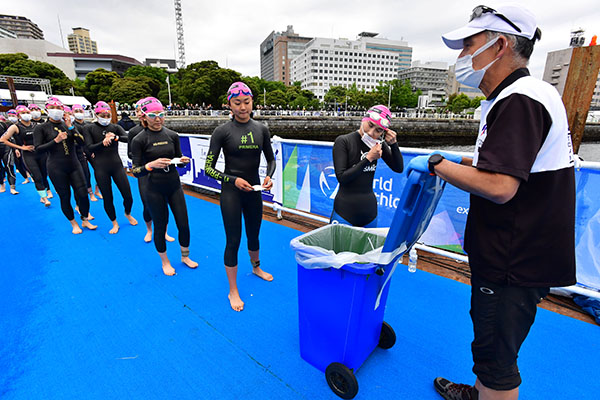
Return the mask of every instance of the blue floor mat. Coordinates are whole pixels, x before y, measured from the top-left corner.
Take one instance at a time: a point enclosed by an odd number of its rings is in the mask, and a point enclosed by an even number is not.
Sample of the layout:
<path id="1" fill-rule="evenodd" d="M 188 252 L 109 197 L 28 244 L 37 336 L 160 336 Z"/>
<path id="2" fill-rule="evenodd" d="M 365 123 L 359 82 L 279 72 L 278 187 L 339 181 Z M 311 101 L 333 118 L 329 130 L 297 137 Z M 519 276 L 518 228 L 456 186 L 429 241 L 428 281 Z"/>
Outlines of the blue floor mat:
<path id="1" fill-rule="evenodd" d="M 246 308 L 239 314 L 229 308 L 223 260 L 225 237 L 218 205 L 186 195 L 192 236 L 191 255 L 201 265 L 194 271 L 180 264 L 178 243 L 168 243 L 168 253 L 178 275 L 164 277 L 154 245 L 142 242 L 145 231 L 135 179 L 130 179 L 135 202 L 133 213 L 141 225 L 131 227 L 124 218 L 122 204 L 115 204 L 122 230 L 116 235 L 107 234 L 111 226 L 100 201 L 90 204 L 99 230 L 72 236 L 69 223 L 62 215 L 57 196 L 48 210 L 41 205 L 32 184 L 20 186 L 21 195 L 0 194 L 2 244 L 0 248 L 0 399 L 13 399 L 337 399 L 325 383 L 324 375 L 299 357 L 296 264 L 288 242 L 301 232 L 270 222 L 263 222 L 261 233 L 261 265 L 275 276 L 274 282 L 264 282 L 252 274 L 242 237 L 238 282 Z M 397 344 L 390 350 L 377 349 L 356 373 L 360 389 L 357 399 L 439 399 L 431 384 L 436 375 L 467 383 L 473 382 L 470 349 L 472 330 L 469 314 L 469 286 L 421 271 L 411 275 L 401 265 L 392 281 L 385 317 L 397 333 Z M 519 363 L 523 379 L 520 390 L 522 399 L 572 398 L 595 399 L 600 388 L 595 367 L 600 353 L 600 331 L 599 327 L 540 309 L 536 322 L 520 354 Z M 171 223 L 168 232 L 176 238 L 176 224 Z M 115 203 L 122 201 L 115 187 Z"/>

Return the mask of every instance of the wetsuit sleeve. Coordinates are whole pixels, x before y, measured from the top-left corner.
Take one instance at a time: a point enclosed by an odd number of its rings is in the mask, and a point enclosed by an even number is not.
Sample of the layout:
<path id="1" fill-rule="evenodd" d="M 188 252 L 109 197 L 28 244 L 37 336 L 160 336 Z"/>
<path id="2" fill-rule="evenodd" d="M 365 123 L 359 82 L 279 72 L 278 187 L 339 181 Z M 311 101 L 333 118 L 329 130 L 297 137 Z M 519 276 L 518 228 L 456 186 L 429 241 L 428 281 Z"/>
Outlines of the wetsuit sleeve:
<path id="1" fill-rule="evenodd" d="M 41 123 L 40 125 L 35 126 L 33 136 L 34 134 L 34 145 L 36 152 L 41 152 L 49 150 L 57 144 L 53 139 L 45 143 L 45 136 L 44 127 Z"/>
<path id="2" fill-rule="evenodd" d="M 216 169 L 215 168 L 218 159 L 222 148 L 225 131 L 218 128 L 211 134 L 210 142 L 205 164 L 205 173 L 209 176 L 224 183 L 230 183 L 234 184 L 238 176 L 228 175 Z"/>
<path id="3" fill-rule="evenodd" d="M 333 159 L 336 176 L 339 183 L 344 184 L 351 182 L 355 179 L 360 176 L 361 172 L 370 162 L 366 157 L 364 158 L 353 166 L 348 166 L 349 162 L 348 157 L 349 153 L 348 144 L 344 137 L 338 137 L 334 143 L 333 150 Z"/>
<path id="4" fill-rule="evenodd" d="M 118 136 L 118 141 L 120 142 L 127 143 L 128 141 L 128 137 L 127 133 L 121 125 L 116 125 L 117 129 L 118 130 L 114 133 Z"/>
<path id="5" fill-rule="evenodd" d="M 92 124 L 89 125 L 85 127 L 85 132 L 84 136 L 85 140 L 85 144 L 88 149 L 91 153 L 94 153 L 103 146 L 102 140 L 101 142 L 95 143 L 93 138 L 92 129 L 94 129 Z"/>
<path id="6" fill-rule="evenodd" d="M 130 130 L 129 130 L 127 134 L 128 138 L 127 143 L 127 148 L 128 156 L 131 160 L 133 158 L 132 153 L 131 145 L 132 141 L 136 134 L 136 132 L 132 129 Z"/>
<path id="7" fill-rule="evenodd" d="M 264 131 L 263 140 L 263 153 L 267 162 L 266 176 L 272 178 L 276 168 L 276 163 L 273 151 L 271 144 L 270 135 L 269 129 L 265 127 Z"/>
<path id="8" fill-rule="evenodd" d="M 143 176 L 148 175 L 149 171 L 145 167 L 143 159 L 143 141 L 141 137 L 137 137 L 130 143 L 131 147 L 132 169 L 132 173 L 138 178 Z"/>
<path id="9" fill-rule="evenodd" d="M 403 172 L 403 158 L 398 146 L 397 142 L 391 145 L 389 145 L 383 141 L 382 146 L 382 157 L 385 163 L 395 172 L 399 173 Z"/>

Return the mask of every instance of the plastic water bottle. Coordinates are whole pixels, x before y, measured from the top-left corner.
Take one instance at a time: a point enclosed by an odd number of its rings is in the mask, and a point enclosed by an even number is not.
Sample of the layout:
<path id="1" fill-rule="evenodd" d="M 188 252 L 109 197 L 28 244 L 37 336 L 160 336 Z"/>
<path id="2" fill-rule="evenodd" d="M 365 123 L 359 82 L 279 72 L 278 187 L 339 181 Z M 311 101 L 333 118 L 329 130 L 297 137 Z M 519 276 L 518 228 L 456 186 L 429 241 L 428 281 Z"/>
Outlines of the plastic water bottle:
<path id="1" fill-rule="evenodd" d="M 409 250 L 408 272 L 412 273 L 416 272 L 417 261 L 418 257 L 415 247 L 412 247 L 410 251 Z"/>

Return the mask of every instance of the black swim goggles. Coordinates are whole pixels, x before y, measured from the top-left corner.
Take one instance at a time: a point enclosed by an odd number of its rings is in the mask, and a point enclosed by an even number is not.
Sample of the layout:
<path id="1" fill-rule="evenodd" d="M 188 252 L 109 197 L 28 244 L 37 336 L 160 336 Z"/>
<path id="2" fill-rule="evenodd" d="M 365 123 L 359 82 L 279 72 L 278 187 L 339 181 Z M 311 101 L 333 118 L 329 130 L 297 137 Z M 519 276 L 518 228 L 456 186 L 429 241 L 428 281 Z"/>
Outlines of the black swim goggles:
<path id="1" fill-rule="evenodd" d="M 508 18 L 494 9 L 490 7 L 482 5 L 479 5 L 473 9 L 472 13 L 470 17 L 469 22 L 475 19 L 480 17 L 484 14 L 491 13 L 501 19 L 508 24 L 518 32 L 521 34 L 522 30 Z"/>

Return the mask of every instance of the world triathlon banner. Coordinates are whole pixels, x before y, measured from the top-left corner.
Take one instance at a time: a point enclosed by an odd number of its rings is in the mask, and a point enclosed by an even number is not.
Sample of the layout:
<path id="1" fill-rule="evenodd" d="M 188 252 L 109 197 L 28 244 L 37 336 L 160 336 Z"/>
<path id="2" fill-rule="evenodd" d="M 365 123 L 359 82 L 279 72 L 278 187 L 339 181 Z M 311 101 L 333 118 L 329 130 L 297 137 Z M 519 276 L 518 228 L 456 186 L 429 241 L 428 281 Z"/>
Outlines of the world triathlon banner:
<path id="1" fill-rule="evenodd" d="M 286 208 L 302 211 L 329 218 L 332 212 L 334 199 L 339 187 L 335 174 L 332 158 L 332 143 L 284 140 L 274 137 L 272 143 L 277 165 L 274 179 L 274 186 L 272 192 L 263 192 L 263 200 L 277 203 Z M 577 277 L 579 285 L 600 291 L 600 199 L 600 163 L 582 163 L 576 170 L 577 195 L 576 218 L 576 233 Z M 447 184 L 428 228 L 418 242 L 462 253 L 463 237 L 469 206 L 469 194 Z M 378 204 L 377 226 L 387 227 L 391 222 L 406 181 L 405 173 L 397 174 L 390 170 L 382 159 L 378 161 L 373 187 Z M 220 183 L 205 174 L 204 167 L 210 136 L 180 136 L 183 155 L 191 157 L 192 163 L 178 170 L 183 183 L 213 190 L 220 191 Z M 427 150 L 401 148 L 405 166 L 415 156 L 427 154 Z M 121 144 L 120 152 L 124 166 L 131 167 L 131 162 L 127 157 L 126 144 Z M 259 172 L 262 180 L 265 176 L 266 162 L 263 156 Z M 217 164 L 217 169 L 224 171 L 224 155 L 220 154 Z"/>

